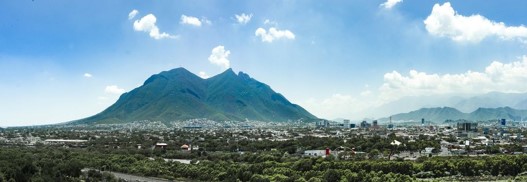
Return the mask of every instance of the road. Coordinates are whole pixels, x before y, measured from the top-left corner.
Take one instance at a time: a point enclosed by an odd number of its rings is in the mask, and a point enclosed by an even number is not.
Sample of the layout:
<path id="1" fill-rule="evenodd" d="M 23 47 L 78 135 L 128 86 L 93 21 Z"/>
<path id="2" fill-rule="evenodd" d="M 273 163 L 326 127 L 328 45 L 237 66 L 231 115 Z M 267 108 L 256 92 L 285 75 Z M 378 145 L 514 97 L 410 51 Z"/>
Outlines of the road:
<path id="1" fill-rule="evenodd" d="M 112 174 L 116 177 L 130 182 L 171 182 L 171 180 L 170 180 L 159 178 L 146 177 L 134 175 L 121 173 L 117 172 L 108 171 L 104 171 L 104 172 L 108 172 Z M 85 172 L 91 169 L 84 169 L 81 171 Z M 97 171 L 99 171 L 98 169 Z"/>

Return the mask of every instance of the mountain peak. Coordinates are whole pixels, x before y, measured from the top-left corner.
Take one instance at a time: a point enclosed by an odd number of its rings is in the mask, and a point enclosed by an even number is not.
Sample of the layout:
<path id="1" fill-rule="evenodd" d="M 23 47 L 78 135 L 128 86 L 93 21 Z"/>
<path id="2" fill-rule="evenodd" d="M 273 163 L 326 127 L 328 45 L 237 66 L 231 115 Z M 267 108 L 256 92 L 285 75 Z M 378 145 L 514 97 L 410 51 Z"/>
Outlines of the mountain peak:
<path id="1" fill-rule="evenodd" d="M 231 69 L 233 68 L 230 68 L 226 70 L 221 73 L 210 78 L 208 79 L 215 79 L 222 78 L 224 79 L 229 78 L 233 78 L 237 77 L 236 73 Z"/>
<path id="2" fill-rule="evenodd" d="M 183 67 L 177 67 L 179 68 L 175 68 L 171 70 L 168 71 L 189 71 Z"/>
<path id="3" fill-rule="evenodd" d="M 159 75 L 173 76 L 182 75 L 196 75 L 194 74 L 188 70 L 182 67 L 178 67 L 180 68 L 176 68 L 168 71 L 164 71 L 158 74 Z"/>
<path id="4" fill-rule="evenodd" d="M 186 69 L 181 67 L 167 71 L 163 71 L 157 74 L 155 74 L 151 76 L 145 81 L 143 85 L 145 85 L 151 83 L 156 80 L 168 80 L 187 79 L 191 79 L 193 80 L 198 78 L 201 79 L 200 77 L 192 73 Z"/>
<path id="5" fill-rule="evenodd" d="M 225 74 L 223 73 L 228 74 L 232 74 L 236 75 L 236 74 L 233 70 L 232 68 L 228 68 L 228 69 L 221 73 L 221 74 Z"/>

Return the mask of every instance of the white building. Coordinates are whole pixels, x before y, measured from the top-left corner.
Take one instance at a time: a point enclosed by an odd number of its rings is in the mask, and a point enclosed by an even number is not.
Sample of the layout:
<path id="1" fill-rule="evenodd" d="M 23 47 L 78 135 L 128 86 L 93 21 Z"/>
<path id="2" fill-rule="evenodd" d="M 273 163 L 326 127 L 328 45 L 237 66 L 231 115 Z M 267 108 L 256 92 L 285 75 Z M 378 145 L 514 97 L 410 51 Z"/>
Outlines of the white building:
<path id="1" fill-rule="evenodd" d="M 305 151 L 304 152 L 304 156 L 317 157 L 321 157 L 319 156 L 325 157 L 326 155 L 326 150 L 307 150 Z"/>

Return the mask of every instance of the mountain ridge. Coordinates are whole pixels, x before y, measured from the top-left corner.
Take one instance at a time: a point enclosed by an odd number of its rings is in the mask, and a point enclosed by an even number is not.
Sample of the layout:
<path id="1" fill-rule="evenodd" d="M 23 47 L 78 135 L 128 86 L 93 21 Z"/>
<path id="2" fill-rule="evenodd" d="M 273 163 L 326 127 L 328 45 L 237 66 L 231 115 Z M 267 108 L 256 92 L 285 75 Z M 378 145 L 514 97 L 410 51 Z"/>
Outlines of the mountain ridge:
<path id="1" fill-rule="evenodd" d="M 367 115 L 377 117 L 381 117 L 414 111 L 423 108 L 448 107 L 456 108 L 458 110 L 465 113 L 469 113 L 479 108 L 490 108 L 509 107 L 520 110 L 527 110 L 527 93 L 514 93 L 492 92 L 481 94 L 438 94 L 422 96 L 407 96 L 391 102 L 389 102 L 366 111 Z"/>
<path id="2" fill-rule="evenodd" d="M 455 108 L 449 107 L 435 107 L 433 108 L 424 108 L 406 113 L 402 113 L 396 114 L 391 116 L 392 120 L 399 121 L 419 121 L 422 119 L 433 122 L 443 122 L 446 120 L 460 120 L 458 119 L 477 121 L 486 121 L 496 119 L 504 119 L 509 120 L 518 121 L 522 120 L 524 116 L 527 116 L 527 110 L 520 110 L 509 107 L 487 108 L 481 107 L 469 113 L 462 112 Z M 387 121 L 389 117 L 379 119 L 382 121 Z"/>
<path id="3" fill-rule="evenodd" d="M 141 120 L 164 121 L 173 121 L 203 118 L 219 121 L 233 120 L 238 121 L 248 120 L 271 121 L 306 120 L 318 119 L 318 118 L 301 107 L 288 101 L 284 96 L 276 92 L 269 86 L 252 78 L 247 74 L 242 72 L 236 73 L 230 68 L 219 74 L 206 79 L 200 77 L 183 68 L 176 68 L 171 70 L 152 75 L 140 86 L 126 93 L 122 94 L 116 102 L 102 112 L 92 116 L 71 122 L 82 124 L 121 123 Z"/>

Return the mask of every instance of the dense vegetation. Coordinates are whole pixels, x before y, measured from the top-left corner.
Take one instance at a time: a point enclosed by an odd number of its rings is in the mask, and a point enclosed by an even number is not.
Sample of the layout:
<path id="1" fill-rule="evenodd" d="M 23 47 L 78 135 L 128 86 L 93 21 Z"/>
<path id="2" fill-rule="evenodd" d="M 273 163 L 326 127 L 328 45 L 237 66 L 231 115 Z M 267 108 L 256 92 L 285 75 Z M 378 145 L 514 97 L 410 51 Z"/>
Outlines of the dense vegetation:
<path id="1" fill-rule="evenodd" d="M 184 164 L 176 162 L 166 162 L 160 158 L 150 159 L 144 155 L 132 151 L 116 150 L 108 150 L 96 151 L 81 149 L 60 149 L 42 146 L 37 148 L 13 147 L 0 149 L 0 181 L 78 181 L 87 177 L 87 175 L 81 175 L 81 169 L 88 168 L 116 171 L 140 175 L 161 177 L 169 179 L 192 179 L 206 181 L 354 181 L 413 181 L 425 178 L 435 178 L 453 176 L 475 177 L 480 176 L 508 176 L 525 179 L 520 175 L 527 170 L 527 155 L 510 155 L 475 157 L 443 157 L 421 158 L 417 161 L 358 160 L 345 161 L 336 159 L 332 157 L 324 158 L 308 158 L 296 157 L 276 151 L 263 152 L 258 154 L 248 153 L 243 154 L 235 153 L 209 153 L 207 157 L 198 158 L 191 164 Z M 105 178 L 115 180 L 110 175 Z M 98 174 L 91 174 L 92 178 Z M 99 174 L 100 179 L 104 178 Z"/>
<path id="2" fill-rule="evenodd" d="M 280 132 L 272 132 L 267 130 L 227 131 L 176 130 L 162 131 L 88 131 L 41 129 L 3 131 L 1 135 L 7 138 L 27 137 L 31 135 L 45 138 L 72 138 L 90 140 L 82 146 L 70 145 L 63 146 L 38 144 L 32 147 L 4 143 L 0 148 L 0 181 L 119 181 L 107 171 L 179 180 L 216 181 L 406 181 L 433 180 L 485 180 L 508 179 L 527 180 L 524 176 L 527 170 L 527 155 L 500 155 L 471 157 L 467 156 L 447 157 L 422 157 L 414 161 L 405 161 L 401 159 L 389 160 L 387 156 L 404 151 L 417 153 L 427 147 L 439 148 L 440 138 L 455 141 L 451 136 L 434 136 L 420 135 L 412 139 L 398 137 L 394 134 L 362 136 L 344 134 L 339 137 L 317 137 L 305 135 L 300 138 L 282 141 L 265 139 L 281 136 Z M 327 147 L 332 149 L 343 148 L 366 152 L 367 155 L 352 155 L 349 150 L 344 150 L 339 155 L 322 158 L 301 157 L 302 150 L 323 149 Z M 298 137 L 312 131 L 307 129 L 294 129 L 287 132 L 290 138 Z M 182 151 L 179 146 L 185 143 L 195 145 L 199 145 L 199 149 L 191 151 Z M 192 159 L 191 165 L 175 162 L 167 162 L 163 159 Z M 522 151 L 521 144 L 502 146 L 509 151 Z M 151 147 L 158 142 L 165 142 L 170 146 L 166 149 L 155 149 Z M 499 153 L 500 148 L 496 146 L 481 148 L 492 153 Z M 317 134 L 332 134 L 333 130 L 318 130 Z M 394 140 L 402 142 L 401 146 L 395 147 L 389 143 Z M 88 171 L 81 169 L 95 169 Z M 478 147 L 471 150 L 480 150 Z"/>

